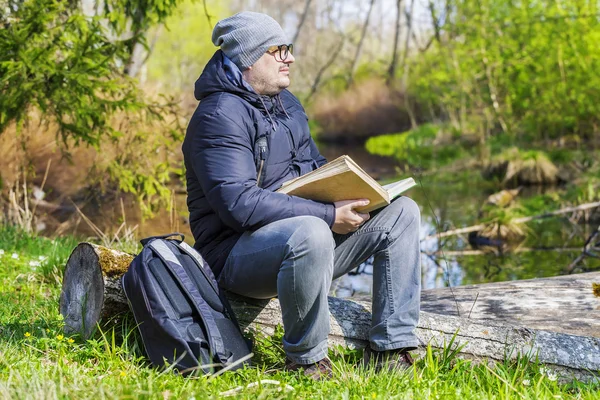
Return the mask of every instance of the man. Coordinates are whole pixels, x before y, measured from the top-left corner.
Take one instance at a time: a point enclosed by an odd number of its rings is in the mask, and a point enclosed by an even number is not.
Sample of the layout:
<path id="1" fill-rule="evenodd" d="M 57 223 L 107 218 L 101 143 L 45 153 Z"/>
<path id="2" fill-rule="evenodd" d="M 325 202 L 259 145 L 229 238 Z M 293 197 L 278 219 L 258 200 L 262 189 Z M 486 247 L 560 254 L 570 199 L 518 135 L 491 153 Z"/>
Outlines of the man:
<path id="1" fill-rule="evenodd" d="M 388 368 L 403 367 L 412 363 L 408 351 L 419 344 L 413 330 L 418 322 L 420 288 L 419 209 L 415 202 L 404 196 L 372 215 L 358 213 L 353 210 L 369 202 L 358 199 L 327 204 L 274 192 L 286 181 L 311 171 L 326 163 L 310 136 L 306 115 L 298 100 L 286 89 L 290 83 L 290 68 L 296 59 L 282 29 L 270 16 L 252 12 L 242 12 L 219 22 L 214 28 L 212 40 L 219 47 L 196 83 L 195 94 L 200 103 L 189 124 L 183 147 L 186 169 L 190 223 L 196 247 L 206 259 L 223 289 L 252 298 L 279 297 L 284 325 L 284 349 L 287 356 L 286 367 L 291 370 L 301 369 L 313 379 L 331 375 L 331 365 L 327 357 L 327 339 L 330 327 L 327 296 L 332 280 L 346 274 L 374 254 L 373 293 L 373 317 L 369 348 L 365 353 L 366 361 Z M 255 145 L 264 137 L 269 146 Z"/>

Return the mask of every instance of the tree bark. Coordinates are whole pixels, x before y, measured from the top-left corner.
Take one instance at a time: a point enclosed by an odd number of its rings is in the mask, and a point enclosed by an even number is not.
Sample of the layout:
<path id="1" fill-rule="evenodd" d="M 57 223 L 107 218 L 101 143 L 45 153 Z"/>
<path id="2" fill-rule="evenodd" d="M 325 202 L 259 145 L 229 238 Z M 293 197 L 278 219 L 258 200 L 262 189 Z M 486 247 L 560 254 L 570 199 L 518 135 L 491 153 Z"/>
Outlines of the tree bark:
<path id="1" fill-rule="evenodd" d="M 67 262 L 63 277 L 62 289 L 60 299 L 60 312 L 64 317 L 66 333 L 79 333 L 85 338 L 89 337 L 100 320 L 128 310 L 127 300 L 121 287 L 120 278 L 126 271 L 135 256 L 90 243 L 80 243 L 73 251 Z"/>
<path id="2" fill-rule="evenodd" d="M 429 0 L 428 5 L 428 9 L 429 9 L 432 20 L 434 31 L 434 36 L 438 43 L 441 44 L 440 26 L 439 19 L 436 14 L 435 6 L 433 1 Z"/>
<path id="3" fill-rule="evenodd" d="M 464 318 L 430 313 L 422 311 L 416 332 L 420 342 L 438 348 L 446 347 L 451 343 L 455 346 L 461 346 L 460 353 L 467 358 L 501 360 L 507 357 L 514 358 L 518 354 L 537 359 L 559 373 L 566 379 L 575 378 L 585 380 L 593 376 L 590 371 L 600 371 L 600 339 L 530 329 L 508 325 L 504 323 L 476 322 Z M 115 315 L 128 309 L 119 279 L 127 269 L 133 255 L 88 243 L 80 243 L 71 254 L 65 269 L 59 309 L 64 318 L 66 333 L 80 333 L 85 337 L 89 337 L 100 320 Z M 368 343 L 369 332 L 371 328 L 371 303 L 352 301 L 330 297 L 331 329 L 329 339 L 332 344 L 352 345 L 364 348 Z M 280 305 L 277 300 L 253 300 L 230 296 L 231 303 L 243 329 L 256 329 L 270 334 L 276 326 L 282 324 Z"/>

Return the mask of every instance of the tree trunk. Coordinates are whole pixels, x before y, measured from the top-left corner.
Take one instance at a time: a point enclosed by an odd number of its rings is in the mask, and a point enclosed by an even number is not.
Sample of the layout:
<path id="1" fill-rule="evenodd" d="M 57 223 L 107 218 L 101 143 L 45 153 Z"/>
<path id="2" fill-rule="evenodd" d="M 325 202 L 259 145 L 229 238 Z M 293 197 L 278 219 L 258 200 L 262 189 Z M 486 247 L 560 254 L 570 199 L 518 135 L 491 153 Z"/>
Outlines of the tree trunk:
<path id="1" fill-rule="evenodd" d="M 371 0 L 365 21 L 362 30 L 361 35 L 355 54 L 350 70 L 349 77 L 348 75 L 347 83 L 346 87 L 348 88 L 352 85 L 355 72 L 358 64 L 367 30 L 371 14 L 375 1 L 376 0 Z"/>
<path id="2" fill-rule="evenodd" d="M 64 273 L 60 302 L 60 312 L 64 317 L 66 333 L 79 333 L 86 338 L 90 336 L 102 318 L 106 318 L 128 310 L 127 300 L 121 287 L 120 278 L 126 271 L 135 256 L 90 243 L 80 243 L 73 251 L 67 262 Z"/>
<path id="3" fill-rule="evenodd" d="M 291 43 L 296 44 L 299 35 L 306 20 L 310 7 L 312 0 L 306 0 L 305 3 L 304 9 L 294 35 Z"/>
<path id="4" fill-rule="evenodd" d="M 437 17 L 434 2 L 431 0 L 428 2 L 428 6 L 432 20 L 434 31 L 434 36 L 438 43 L 441 44 L 440 25 L 439 18 Z M 448 0 L 449 3 L 450 0 Z"/>
<path id="5" fill-rule="evenodd" d="M 400 23 L 402 14 L 402 0 L 397 0 L 397 12 L 395 28 L 394 42 L 393 46 L 392 59 L 390 65 L 388 69 L 388 73 L 386 81 L 387 85 L 390 86 L 395 78 L 397 68 L 398 56 L 398 48 L 400 35 L 401 25 Z"/>
<path id="6" fill-rule="evenodd" d="M 412 20 L 414 9 L 415 0 L 411 0 L 409 9 L 406 13 L 406 18 L 407 30 L 402 63 L 403 74 L 402 83 L 401 87 L 404 94 L 404 104 L 410 120 L 411 124 L 411 129 L 417 129 L 417 123 L 415 115 L 411 105 L 407 91 L 408 82 L 410 65 L 408 61 L 408 54 L 409 50 L 410 40 L 412 29 Z"/>
<path id="7" fill-rule="evenodd" d="M 600 339 L 530 329 L 512 326 L 505 323 L 475 322 L 469 319 L 431 313 L 422 311 L 416 332 L 420 342 L 437 348 L 446 347 L 453 340 L 454 346 L 465 346 L 460 349 L 462 355 L 470 358 L 499 360 L 519 354 L 524 356 L 538 359 L 567 378 L 589 379 L 592 375 L 591 371 L 600 371 Z M 85 337 L 89 337 L 100 320 L 128 310 L 119 279 L 127 269 L 134 256 L 129 254 L 88 243 L 80 243 L 71 254 L 65 269 L 59 309 L 64 318 L 66 333 L 80 333 Z M 371 303 L 353 301 L 330 297 L 329 304 L 331 315 L 331 330 L 329 338 L 332 344 L 352 345 L 364 348 L 368 343 L 368 338 L 371 327 Z M 231 303 L 243 329 L 254 328 L 270 334 L 277 325 L 282 324 L 280 305 L 277 300 L 253 300 L 230 296 Z"/>

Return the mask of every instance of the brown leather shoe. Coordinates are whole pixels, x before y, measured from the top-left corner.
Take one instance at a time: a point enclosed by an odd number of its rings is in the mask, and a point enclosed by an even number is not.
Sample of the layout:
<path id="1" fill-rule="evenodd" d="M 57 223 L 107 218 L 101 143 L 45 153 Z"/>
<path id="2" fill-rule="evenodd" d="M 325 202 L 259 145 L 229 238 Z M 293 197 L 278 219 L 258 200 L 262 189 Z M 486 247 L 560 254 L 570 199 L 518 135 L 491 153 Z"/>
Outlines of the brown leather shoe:
<path id="1" fill-rule="evenodd" d="M 406 370 L 413 366 L 414 361 L 408 350 L 404 349 L 400 349 L 385 351 L 379 351 L 373 350 L 369 347 L 364 349 L 363 365 L 366 367 L 370 365 L 374 366 L 376 371 L 387 370 L 391 371 L 398 370 Z"/>
<path id="2" fill-rule="evenodd" d="M 320 380 L 331 379 L 333 376 L 333 371 L 331 361 L 326 357 L 321 360 L 315 363 L 309 364 L 299 364 L 287 359 L 286 360 L 285 366 L 284 370 L 289 371 L 294 371 L 303 370 L 305 376 L 309 377 L 316 381 Z"/>

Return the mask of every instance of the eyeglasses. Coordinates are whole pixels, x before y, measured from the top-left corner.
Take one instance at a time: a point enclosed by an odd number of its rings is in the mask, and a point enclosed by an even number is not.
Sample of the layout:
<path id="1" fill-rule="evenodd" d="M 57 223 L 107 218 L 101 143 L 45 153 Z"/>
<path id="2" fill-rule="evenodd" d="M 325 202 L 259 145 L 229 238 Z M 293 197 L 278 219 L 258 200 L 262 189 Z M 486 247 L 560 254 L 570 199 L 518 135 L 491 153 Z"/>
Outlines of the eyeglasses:
<path id="1" fill-rule="evenodd" d="M 275 55 L 278 50 L 279 53 L 279 60 L 277 61 L 285 61 L 287 58 L 289 54 L 293 54 L 293 44 L 285 44 L 281 45 L 268 47 L 267 52 L 270 54 Z"/>

